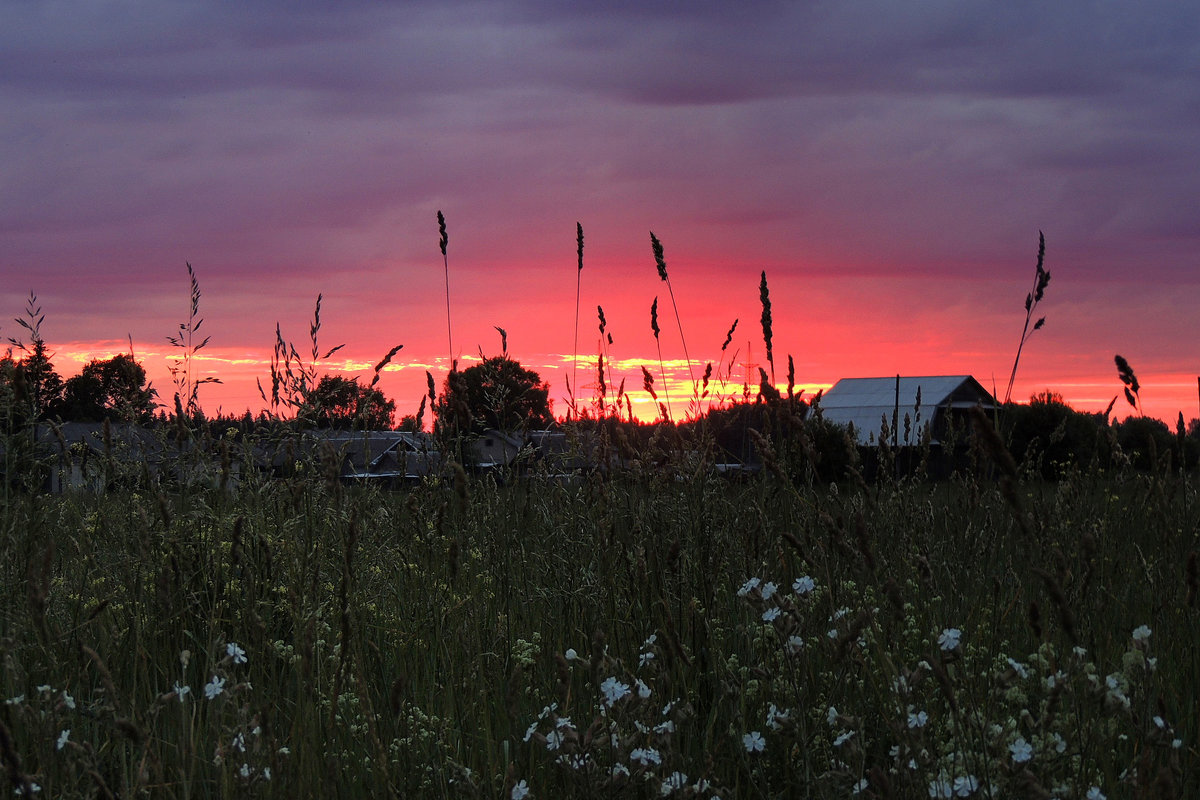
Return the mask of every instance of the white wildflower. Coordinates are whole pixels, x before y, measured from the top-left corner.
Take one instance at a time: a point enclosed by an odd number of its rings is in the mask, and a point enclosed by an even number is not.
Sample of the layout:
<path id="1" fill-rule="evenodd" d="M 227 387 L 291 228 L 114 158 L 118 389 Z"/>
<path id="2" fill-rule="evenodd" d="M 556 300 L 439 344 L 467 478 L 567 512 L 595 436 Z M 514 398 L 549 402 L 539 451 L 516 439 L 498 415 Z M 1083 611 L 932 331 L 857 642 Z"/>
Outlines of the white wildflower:
<path id="1" fill-rule="evenodd" d="M 958 648 L 959 646 L 962 633 L 960 629 L 956 628 L 947 628 L 942 631 L 938 638 L 938 643 L 943 651 L 952 651 Z"/>
<path id="2" fill-rule="evenodd" d="M 644 766 L 661 764 L 661 756 L 658 751 L 652 748 L 636 748 L 629 753 L 630 760 L 639 763 Z"/>
<path id="3" fill-rule="evenodd" d="M 211 681 L 204 686 L 205 697 L 210 701 L 223 693 L 225 685 L 225 679 L 214 675 Z"/>
<path id="4" fill-rule="evenodd" d="M 639 679 L 635 681 L 635 686 L 638 696 L 642 699 L 648 699 L 651 695 L 651 690 L 647 684 Z"/>
<path id="5" fill-rule="evenodd" d="M 1031 744 L 1026 741 L 1023 737 L 1018 737 L 1009 747 L 1013 762 L 1018 764 L 1027 762 L 1031 760 L 1033 755 L 1033 749 Z"/>
<path id="6" fill-rule="evenodd" d="M 763 612 L 762 619 L 765 622 L 772 622 L 778 618 L 782 612 L 779 607 L 772 607 Z"/>
<path id="7" fill-rule="evenodd" d="M 953 788 L 954 794 L 958 797 L 967 797 L 974 793 L 978 788 L 979 784 L 977 778 L 973 775 L 968 775 L 954 778 Z"/>
<path id="8" fill-rule="evenodd" d="M 1140 643 L 1148 640 L 1152 633 L 1152 631 L 1148 626 L 1143 624 L 1133 630 L 1132 635 L 1133 640 Z"/>
<path id="9" fill-rule="evenodd" d="M 520 782 L 513 786 L 511 793 L 511 800 L 523 800 L 528 796 L 530 791 L 526 781 L 522 779 Z"/>
<path id="10" fill-rule="evenodd" d="M 756 577 L 752 577 L 745 582 L 739 589 L 736 594 L 740 597 L 744 597 L 748 595 L 757 588 L 758 588 L 762 580 Z"/>
<path id="11" fill-rule="evenodd" d="M 746 751 L 751 754 L 764 751 L 766 744 L 765 739 L 759 731 L 752 731 L 743 735 L 742 740 Z"/>
<path id="12" fill-rule="evenodd" d="M 940 778 L 933 781 L 929 784 L 928 791 L 929 797 L 938 800 L 948 800 L 953 797 L 953 790 L 952 783 L 947 779 Z"/>
<path id="13" fill-rule="evenodd" d="M 56 750 L 60 751 L 65 747 L 69 740 L 71 729 L 65 729 L 61 731 L 56 743 Z"/>
<path id="14" fill-rule="evenodd" d="M 774 731 L 778 731 L 782 729 L 784 723 L 790 721 L 790 710 L 779 710 L 774 703 L 770 703 L 766 718 L 766 724 L 768 728 Z"/>
<path id="15" fill-rule="evenodd" d="M 761 586 L 761 595 L 763 600 L 769 600 L 778 590 L 777 584 L 773 582 L 767 582 Z"/>
<path id="16" fill-rule="evenodd" d="M 247 663 L 248 659 L 245 650 L 233 642 L 229 642 L 226 648 L 227 656 L 230 657 L 235 665 Z"/>
<path id="17" fill-rule="evenodd" d="M 834 747 L 839 747 L 851 739 L 855 735 L 855 731 L 851 730 L 843 733 L 836 737 L 833 743 Z"/>
<path id="18" fill-rule="evenodd" d="M 797 578 L 793 583 L 792 588 L 795 593 L 802 596 L 810 593 L 815 590 L 815 583 L 813 579 L 807 575 Z"/>
<path id="19" fill-rule="evenodd" d="M 923 710 L 913 713 L 908 713 L 908 728 L 920 728 L 925 726 L 928 721 L 928 714 Z"/>
<path id="20" fill-rule="evenodd" d="M 629 685 L 619 681 L 616 677 L 609 677 L 601 684 L 600 689 L 604 696 L 605 704 L 610 707 L 630 693 L 630 689 Z"/>
<path id="21" fill-rule="evenodd" d="M 661 796 L 665 796 L 670 795 L 676 789 L 684 788 L 687 783 L 687 778 L 686 774 L 676 771 L 666 779 L 663 782 L 660 790 Z"/>

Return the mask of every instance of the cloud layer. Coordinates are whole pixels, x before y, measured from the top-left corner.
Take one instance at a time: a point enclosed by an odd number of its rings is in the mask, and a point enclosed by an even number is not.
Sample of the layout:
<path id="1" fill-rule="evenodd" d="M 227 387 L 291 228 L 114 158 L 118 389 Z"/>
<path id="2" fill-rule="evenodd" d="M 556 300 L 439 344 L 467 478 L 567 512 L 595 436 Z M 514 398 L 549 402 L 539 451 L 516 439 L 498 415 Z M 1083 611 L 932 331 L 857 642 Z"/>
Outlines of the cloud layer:
<path id="1" fill-rule="evenodd" d="M 492 349 L 495 323 L 509 329 L 514 353 L 549 367 L 573 348 L 575 221 L 588 232 L 580 345 L 595 353 L 595 304 L 604 305 L 623 357 L 653 356 L 647 309 L 660 287 L 647 246 L 650 228 L 664 240 L 689 344 L 719 340 L 733 317 L 756 320 L 758 271 L 769 273 L 777 318 L 776 351 L 795 352 L 815 384 L 869 371 L 998 373 L 1005 384 L 1039 228 L 1049 241 L 1048 325 L 1029 355 L 1029 392 L 1058 381 L 1108 386 L 1112 350 L 1165 376 L 1200 370 L 1189 304 L 1199 295 L 1200 10 L 1165 2 L 1131 7 L 1108 3 L 772 3 L 645 3 L 561 4 L 529 1 L 493 3 L 0 3 L 0 239 L 0 301 L 15 314 L 32 288 L 44 302 L 49 340 L 161 342 L 186 311 L 185 259 L 200 273 L 215 347 L 268 350 L 277 320 L 301 335 L 316 292 L 326 293 L 330 324 L 368 362 L 398 340 L 419 364 L 443 357 L 445 296 L 433 212 L 443 209 L 451 224 L 451 298 L 460 352 Z"/>

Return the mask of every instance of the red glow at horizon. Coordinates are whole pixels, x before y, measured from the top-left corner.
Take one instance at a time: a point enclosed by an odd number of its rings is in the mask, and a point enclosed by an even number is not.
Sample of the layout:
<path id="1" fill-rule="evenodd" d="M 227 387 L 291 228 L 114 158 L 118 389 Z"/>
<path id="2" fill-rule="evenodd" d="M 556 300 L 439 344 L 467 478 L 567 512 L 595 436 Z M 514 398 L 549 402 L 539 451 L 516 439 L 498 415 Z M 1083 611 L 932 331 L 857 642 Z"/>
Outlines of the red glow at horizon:
<path id="1" fill-rule="evenodd" d="M 266 408 L 258 388 L 258 381 L 269 391 L 271 355 L 270 349 L 212 349 L 197 355 L 193 362 L 193 378 L 216 377 L 221 383 L 201 386 L 200 403 L 208 414 L 240 415 L 248 410 L 255 416 Z M 606 362 L 606 406 L 611 412 L 622 379 L 636 419 L 651 423 L 661 418 L 658 402 L 669 402 L 673 420 L 679 422 L 695 416 L 696 396 L 684 359 L 676 359 L 668 364 L 665 393 L 657 358 L 627 358 Z M 1047 389 L 1058 393 L 1077 411 L 1102 412 L 1113 400 L 1112 419 L 1122 419 L 1136 414 L 1125 399 L 1114 368 L 1111 380 L 1040 381 L 1019 376 L 1013 401 L 1028 402 L 1031 395 Z M 1166 422 L 1172 430 L 1181 411 L 1186 422 L 1200 415 L 1197 376 L 1184 373 L 1139 372 L 1143 413 Z M 397 403 L 396 419 L 415 412 L 426 391 L 425 370 L 432 372 L 440 394 L 447 370 L 445 357 L 436 357 L 428 363 L 392 363 L 384 368 L 380 385 L 387 397 Z M 709 395 L 698 403 L 702 412 L 745 399 L 747 386 L 751 402 L 758 393 L 757 361 L 726 362 L 722 371 L 710 378 Z M 49 343 L 55 368 L 64 379 L 76 374 L 88 361 L 130 353 L 129 341 Z M 163 410 L 169 410 L 174 389 L 167 365 L 179 355 L 169 347 L 133 341 L 133 353 L 145 369 Z M 561 420 L 568 416 L 569 402 L 561 376 L 570 369 L 571 356 L 530 361 L 513 352 L 510 356 L 540 374 L 550 385 L 554 415 Z M 578 409 L 594 416 L 598 409 L 596 355 L 579 355 L 580 384 L 584 394 Z M 374 364 L 370 359 L 345 358 L 318 363 L 319 371 L 369 382 Z M 796 381 L 794 391 L 808 400 L 843 377 L 886 377 L 856 373 L 840 375 L 822 383 Z M 653 374 L 658 403 L 643 388 L 642 365 Z M 775 388 L 786 395 L 787 386 L 777 367 Z M 460 370 L 478 362 L 478 356 L 464 356 L 459 364 Z M 914 375 L 952 374 L 931 369 L 906 373 Z M 693 360 L 698 385 L 704 365 Z M 990 392 L 993 388 L 984 376 L 974 375 Z M 426 411 L 426 426 L 432 417 Z M 782 358 L 786 374 L 786 354 Z"/>

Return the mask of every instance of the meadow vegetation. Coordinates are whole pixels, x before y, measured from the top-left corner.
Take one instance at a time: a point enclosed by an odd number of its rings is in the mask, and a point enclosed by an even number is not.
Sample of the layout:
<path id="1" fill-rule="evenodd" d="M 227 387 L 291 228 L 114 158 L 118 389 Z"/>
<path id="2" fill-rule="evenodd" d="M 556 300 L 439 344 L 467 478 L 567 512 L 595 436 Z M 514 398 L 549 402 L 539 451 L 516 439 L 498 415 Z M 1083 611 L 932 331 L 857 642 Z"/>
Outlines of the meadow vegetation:
<path id="1" fill-rule="evenodd" d="M 0 750 L 12 790 L 55 797 L 390 796 L 481 797 L 1185 797 L 1200 790 L 1197 749 L 1200 668 L 1195 480 L 1179 469 L 1140 470 L 1122 461 L 1044 481 L 1031 463 L 1006 493 L 987 454 L 950 480 L 821 481 L 804 453 L 804 421 L 759 433 L 768 469 L 736 483 L 713 475 L 711 440 L 702 429 L 657 428 L 619 470 L 594 470 L 566 483 L 537 475 L 436 478 L 398 492 L 345 487 L 309 463 L 282 479 L 246 474 L 237 490 L 140 482 L 121 490 L 53 496 L 10 489 L 2 510 L 0 581 Z M 602 447 L 633 450 L 621 429 L 598 427 Z"/>
<path id="2" fill-rule="evenodd" d="M 859 449 L 795 390 L 791 357 L 785 396 L 761 370 L 762 387 L 739 404 L 720 378 L 735 320 L 714 373 L 709 363 L 682 424 L 672 424 L 664 392 L 659 425 L 621 419 L 624 384 L 608 396 L 602 348 L 593 413 L 575 406 L 561 426 L 584 468 L 568 474 L 548 463 L 471 475 L 461 463 L 397 490 L 343 484 L 335 465 L 297 455 L 284 469 L 261 470 L 260 448 L 322 418 L 318 301 L 309 360 L 277 332 L 265 422 L 202 419 L 189 359 L 199 347 L 198 286 L 191 271 L 193 305 L 177 336 L 176 417 L 156 428 L 189 468 L 150 470 L 106 450 L 100 491 L 39 492 L 46 471 L 69 469 L 79 452 L 47 458 L 30 433 L 44 411 L 27 359 L 0 364 L 4 477 L 0 519 L 0 760 L 13 794 L 53 797 L 836 798 L 1064 798 L 1188 797 L 1200 794 L 1200 637 L 1196 433 L 1138 417 L 1121 425 L 1075 412 L 1050 393 L 991 417 L 978 412 L 939 461 L 935 446 Z M 336 396 L 350 423 L 387 399 L 371 394 L 398 345 L 376 366 L 372 382 Z M 453 370 L 440 399 L 428 374 L 430 410 L 459 414 L 470 386 Z M 763 469 L 729 478 L 716 465 L 752 450 Z M 1041 246 L 1021 344 L 1044 285 Z M 762 274 L 764 340 L 772 341 L 767 278 Z M 657 268 L 669 288 L 660 241 L 651 236 Z M 445 222 L 439 212 L 440 245 L 449 288 Z"/>

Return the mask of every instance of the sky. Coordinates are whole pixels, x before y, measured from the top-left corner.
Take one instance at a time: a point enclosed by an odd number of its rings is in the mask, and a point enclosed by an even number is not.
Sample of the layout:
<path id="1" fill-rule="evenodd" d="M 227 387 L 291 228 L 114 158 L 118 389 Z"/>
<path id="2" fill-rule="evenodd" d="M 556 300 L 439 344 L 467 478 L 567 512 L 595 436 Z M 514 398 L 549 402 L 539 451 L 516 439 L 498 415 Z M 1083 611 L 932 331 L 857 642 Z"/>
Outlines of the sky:
<path id="1" fill-rule="evenodd" d="M 706 402 L 740 394 L 748 372 L 767 367 L 758 287 L 765 271 L 770 292 L 776 383 L 784 385 L 790 354 L 797 385 L 812 393 L 845 377 L 968 373 L 1003 397 L 1018 347 L 1042 231 L 1051 281 L 1036 312 L 1047 322 L 1026 341 L 1012 397 L 1022 401 L 1048 388 L 1081 410 L 1103 410 L 1122 390 L 1112 358 L 1121 353 L 1137 373 L 1145 413 L 1170 421 L 1200 417 L 1200 264 L 1200 6 L 1175 2 L 693 2 L 269 2 L 0 1 L 0 337 L 20 337 L 19 318 L 32 291 L 46 316 L 41 331 L 64 378 L 94 359 L 133 349 L 163 398 L 172 396 L 170 337 L 189 314 L 188 262 L 196 269 L 208 346 L 195 359 L 196 376 L 223 380 L 200 389 L 208 413 L 260 410 L 277 328 L 305 354 L 316 297 L 322 295 L 320 349 L 345 344 L 320 370 L 366 380 L 388 349 L 403 344 L 378 384 L 404 414 L 415 413 L 429 371 L 440 385 L 448 371 L 447 286 L 453 355 L 463 367 L 500 352 L 503 327 L 510 355 L 549 380 L 556 414 L 567 413 L 569 376 L 582 406 L 597 397 L 596 355 L 604 348 L 609 392 L 623 379 L 638 415 L 653 415 L 640 368 L 650 368 L 678 418 L 706 362 L 722 377 Z M 658 279 L 649 232 L 662 241 L 671 286 Z M 448 225 L 447 264 L 439 248 L 438 210 Z M 575 224 L 585 228 L 584 267 L 578 271 Z M 603 307 L 612 344 L 600 341 L 597 306 Z M 655 341 L 649 309 L 657 296 L 661 334 Z"/>

